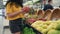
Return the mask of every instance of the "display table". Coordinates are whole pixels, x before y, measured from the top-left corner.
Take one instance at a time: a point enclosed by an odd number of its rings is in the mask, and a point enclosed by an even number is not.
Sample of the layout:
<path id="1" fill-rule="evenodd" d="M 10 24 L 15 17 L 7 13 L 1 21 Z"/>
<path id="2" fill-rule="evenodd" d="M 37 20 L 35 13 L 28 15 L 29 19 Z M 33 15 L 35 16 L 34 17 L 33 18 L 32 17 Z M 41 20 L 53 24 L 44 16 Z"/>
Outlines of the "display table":
<path id="1" fill-rule="evenodd" d="M 27 21 L 25 24 L 28 28 L 32 28 L 35 33 L 38 34 L 42 34 L 42 33 L 38 31 L 38 30 L 31 26 L 31 23 L 30 25 Z"/>
<path id="2" fill-rule="evenodd" d="M 26 24 L 27 27 L 32 28 L 35 33 L 38 34 L 43 34 L 37 30 L 29 24 Z"/>

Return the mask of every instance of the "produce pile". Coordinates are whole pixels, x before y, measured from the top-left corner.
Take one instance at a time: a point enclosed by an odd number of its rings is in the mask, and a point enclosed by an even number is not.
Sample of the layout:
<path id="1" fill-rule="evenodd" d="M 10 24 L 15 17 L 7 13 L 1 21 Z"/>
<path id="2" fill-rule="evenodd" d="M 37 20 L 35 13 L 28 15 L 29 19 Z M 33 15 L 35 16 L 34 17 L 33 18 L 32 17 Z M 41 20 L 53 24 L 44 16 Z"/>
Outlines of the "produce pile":
<path id="1" fill-rule="evenodd" d="M 53 21 L 48 21 L 47 19 L 50 19 L 50 18 L 45 19 L 45 18 L 43 17 L 44 16 L 44 14 L 41 15 L 40 12 L 39 15 L 38 14 L 39 11 L 34 11 L 34 9 L 33 8 L 26 7 L 24 8 L 25 11 L 24 12 L 29 14 L 27 14 L 26 21 L 27 23 L 29 23 L 33 28 L 37 29 L 39 32 L 41 32 L 42 34 L 60 34 L 60 20 L 57 19 L 56 21 L 54 21 L 55 19 Z M 24 32 L 29 32 L 29 31 L 26 31 L 29 30 L 28 28 L 25 28 Z M 30 9 L 30 10 L 29 10 Z M 41 11 L 40 11 L 41 12 Z M 25 15 L 26 16 L 26 15 Z M 43 15 L 43 16 L 42 15 Z M 41 17 L 42 16 L 42 17 Z M 49 17 L 49 16 L 48 16 Z M 26 30 L 27 29 L 27 30 Z M 32 34 L 32 33 L 31 33 Z"/>
<path id="2" fill-rule="evenodd" d="M 43 34 L 60 34 L 60 20 L 56 20 L 58 21 L 38 21 L 34 22 L 31 26 L 33 27 Z"/>
<path id="3" fill-rule="evenodd" d="M 30 8 L 30 10 L 27 15 L 28 16 L 24 15 L 26 16 L 25 19 L 26 17 L 26 22 L 30 23 L 30 24 L 34 23 L 37 19 L 37 13 L 36 15 L 37 10 L 36 12 L 33 8 Z"/>
<path id="4" fill-rule="evenodd" d="M 32 28 L 25 27 L 23 31 L 23 34 L 36 34 L 33 30 Z"/>

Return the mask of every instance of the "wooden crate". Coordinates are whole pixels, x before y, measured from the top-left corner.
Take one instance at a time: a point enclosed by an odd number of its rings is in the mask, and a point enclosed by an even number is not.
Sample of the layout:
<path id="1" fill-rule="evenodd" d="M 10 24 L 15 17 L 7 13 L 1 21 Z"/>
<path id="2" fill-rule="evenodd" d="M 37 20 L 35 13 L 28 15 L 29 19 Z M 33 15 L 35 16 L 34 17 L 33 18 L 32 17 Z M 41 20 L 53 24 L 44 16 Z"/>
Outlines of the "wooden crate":
<path id="1" fill-rule="evenodd" d="M 57 9 L 54 9 L 52 15 L 51 16 L 51 20 L 55 19 L 54 20 L 60 19 L 60 9 L 59 8 L 55 8 Z"/>
<path id="2" fill-rule="evenodd" d="M 49 9 L 45 11 L 43 18 L 48 19 L 46 20 L 51 20 L 52 11 Z"/>

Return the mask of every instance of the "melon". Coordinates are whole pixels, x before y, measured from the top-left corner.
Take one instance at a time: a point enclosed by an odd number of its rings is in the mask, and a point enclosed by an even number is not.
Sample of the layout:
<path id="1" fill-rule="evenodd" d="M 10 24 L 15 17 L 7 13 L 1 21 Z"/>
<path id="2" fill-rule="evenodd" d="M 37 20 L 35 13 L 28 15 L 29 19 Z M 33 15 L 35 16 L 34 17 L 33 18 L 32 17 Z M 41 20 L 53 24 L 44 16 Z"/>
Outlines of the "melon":
<path id="1" fill-rule="evenodd" d="M 56 27 L 56 30 L 60 30 L 60 24 L 59 23 Z"/>
<path id="2" fill-rule="evenodd" d="M 59 30 L 51 30 L 46 34 L 59 34 L 60 32 Z"/>

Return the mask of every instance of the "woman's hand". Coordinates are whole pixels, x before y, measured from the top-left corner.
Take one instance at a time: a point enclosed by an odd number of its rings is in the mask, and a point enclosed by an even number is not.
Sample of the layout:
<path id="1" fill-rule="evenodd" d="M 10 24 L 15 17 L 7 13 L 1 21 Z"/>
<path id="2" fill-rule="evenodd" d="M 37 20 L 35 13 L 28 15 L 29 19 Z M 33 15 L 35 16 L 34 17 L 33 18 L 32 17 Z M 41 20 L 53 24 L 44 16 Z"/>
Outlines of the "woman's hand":
<path id="1" fill-rule="evenodd" d="M 19 11 L 14 11 L 16 12 L 9 14 L 11 13 L 7 14 L 9 18 L 10 17 L 14 17 L 20 14 L 21 13 L 23 13 L 24 14 L 29 12 L 30 10 L 30 8 L 28 7 L 24 7 Z"/>
<path id="2" fill-rule="evenodd" d="M 22 10 L 23 12 L 28 13 L 30 10 L 30 8 L 28 7 L 23 7 Z"/>

